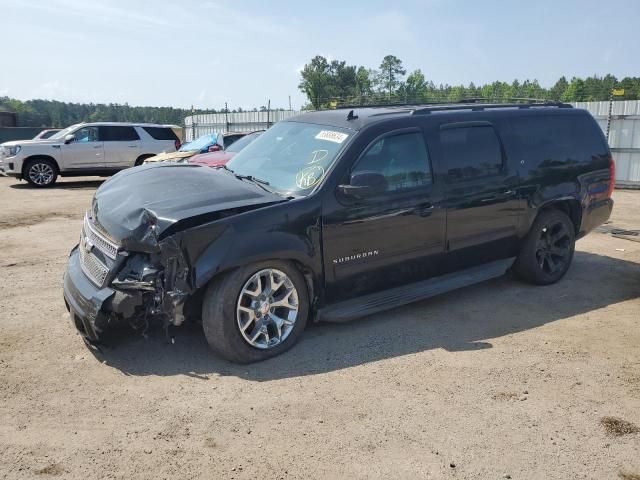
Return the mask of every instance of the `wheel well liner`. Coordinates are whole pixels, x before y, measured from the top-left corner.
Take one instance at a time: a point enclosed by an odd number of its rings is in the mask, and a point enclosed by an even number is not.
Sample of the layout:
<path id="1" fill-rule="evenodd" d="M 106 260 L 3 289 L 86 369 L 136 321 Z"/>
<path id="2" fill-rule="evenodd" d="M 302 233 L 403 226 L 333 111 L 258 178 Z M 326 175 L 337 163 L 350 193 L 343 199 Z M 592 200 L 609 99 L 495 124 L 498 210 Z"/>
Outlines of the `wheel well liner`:
<path id="1" fill-rule="evenodd" d="M 574 226 L 576 235 L 579 232 L 582 220 L 582 211 L 580 203 L 575 199 L 563 199 L 561 200 L 554 200 L 544 205 L 539 211 L 542 211 L 550 209 L 556 209 L 561 211 L 567 215 L 571 220 Z"/>

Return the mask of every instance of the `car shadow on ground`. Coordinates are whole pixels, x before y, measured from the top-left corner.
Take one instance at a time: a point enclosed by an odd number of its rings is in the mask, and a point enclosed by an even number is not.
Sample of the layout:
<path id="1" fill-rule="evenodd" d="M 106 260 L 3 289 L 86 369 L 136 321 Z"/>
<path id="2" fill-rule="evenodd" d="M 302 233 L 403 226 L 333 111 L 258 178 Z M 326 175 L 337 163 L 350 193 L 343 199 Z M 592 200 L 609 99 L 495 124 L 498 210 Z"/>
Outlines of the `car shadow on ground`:
<path id="1" fill-rule="evenodd" d="M 103 179 L 95 180 L 67 181 L 57 182 L 53 185 L 42 190 L 49 189 L 64 189 L 73 190 L 88 189 L 94 190 L 100 186 L 105 180 Z M 21 190 L 40 190 L 41 188 L 33 186 L 27 182 L 20 182 L 9 185 L 11 188 Z"/>
<path id="2" fill-rule="evenodd" d="M 154 328 L 146 338 L 130 333 L 120 334 L 110 348 L 93 353 L 98 359 L 128 375 L 138 376 L 153 375 L 186 375 L 206 380 L 211 375 L 230 375 L 254 381 L 262 381 L 325 373 L 390 358 L 436 349 L 454 352 L 492 348 L 491 339 L 525 331 L 624 301 L 640 297 L 640 264 L 591 253 L 576 252 L 574 263 L 564 280 L 553 286 L 539 287 L 523 284 L 510 275 L 413 304 L 343 324 L 322 323 L 308 327 L 299 343 L 286 353 L 263 362 L 249 365 L 236 365 L 220 359 L 209 348 L 199 325 L 187 325 L 174 329 L 175 343 L 168 342 L 162 328 Z"/>

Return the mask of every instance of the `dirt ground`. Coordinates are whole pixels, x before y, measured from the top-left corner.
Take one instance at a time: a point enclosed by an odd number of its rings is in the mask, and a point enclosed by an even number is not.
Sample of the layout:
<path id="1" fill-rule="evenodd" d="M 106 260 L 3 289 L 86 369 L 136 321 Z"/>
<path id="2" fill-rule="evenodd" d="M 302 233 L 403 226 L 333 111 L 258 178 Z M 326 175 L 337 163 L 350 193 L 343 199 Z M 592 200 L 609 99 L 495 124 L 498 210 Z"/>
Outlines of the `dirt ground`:
<path id="1" fill-rule="evenodd" d="M 175 344 L 167 343 L 161 330 L 153 330 L 147 339 L 130 334 L 121 336 L 111 350 L 92 353 L 73 329 L 62 300 L 61 279 L 68 252 L 78 240 L 83 214 L 99 181 L 63 179 L 55 189 L 35 190 L 10 178 L 0 178 L 0 478 L 216 479 L 293 478 L 624 479 L 640 479 L 640 407 L 640 243 L 595 233 L 578 242 L 574 264 L 563 281 L 551 287 L 533 287 L 506 277 L 347 324 L 310 326 L 299 344 L 284 355 L 257 365 L 237 366 L 223 361 L 210 352 L 199 327 L 176 328 Z M 640 229 L 640 191 L 616 191 L 612 225 Z"/>

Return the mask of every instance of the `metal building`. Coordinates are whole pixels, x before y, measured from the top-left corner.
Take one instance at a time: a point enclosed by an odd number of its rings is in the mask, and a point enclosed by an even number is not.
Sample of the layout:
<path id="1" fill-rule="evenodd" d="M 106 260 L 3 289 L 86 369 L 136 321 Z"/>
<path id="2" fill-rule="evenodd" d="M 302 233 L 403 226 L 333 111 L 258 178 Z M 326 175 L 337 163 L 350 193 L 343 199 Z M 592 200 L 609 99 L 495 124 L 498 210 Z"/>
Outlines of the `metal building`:
<path id="1" fill-rule="evenodd" d="M 234 131 L 240 132 L 253 131 L 267 128 L 277 122 L 299 114 L 299 111 L 289 110 L 273 110 L 271 111 L 255 111 L 236 113 L 225 113 L 203 114 L 195 115 L 186 117 L 184 121 L 184 137 L 185 141 L 190 141 L 202 135 L 219 132 Z"/>
<path id="2" fill-rule="evenodd" d="M 609 137 L 609 142 L 616 165 L 616 184 L 619 186 L 640 187 L 640 100 L 632 101 L 613 101 Z M 588 110 L 595 118 L 605 133 L 607 128 L 609 105 L 609 101 L 599 102 L 579 102 L 574 104 L 575 107 Z"/>

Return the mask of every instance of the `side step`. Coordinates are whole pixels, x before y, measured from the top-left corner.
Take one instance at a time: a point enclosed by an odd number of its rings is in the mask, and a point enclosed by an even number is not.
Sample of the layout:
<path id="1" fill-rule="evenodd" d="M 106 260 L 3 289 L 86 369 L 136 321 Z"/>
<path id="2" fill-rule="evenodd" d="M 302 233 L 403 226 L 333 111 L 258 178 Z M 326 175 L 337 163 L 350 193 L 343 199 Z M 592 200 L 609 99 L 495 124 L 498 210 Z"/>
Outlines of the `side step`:
<path id="1" fill-rule="evenodd" d="M 318 311 L 317 321 L 344 322 L 360 317 L 369 315 L 404 305 L 504 275 L 514 262 L 515 256 L 507 259 L 488 263 L 468 269 L 432 278 L 427 280 L 348 300 L 328 306 Z"/>

